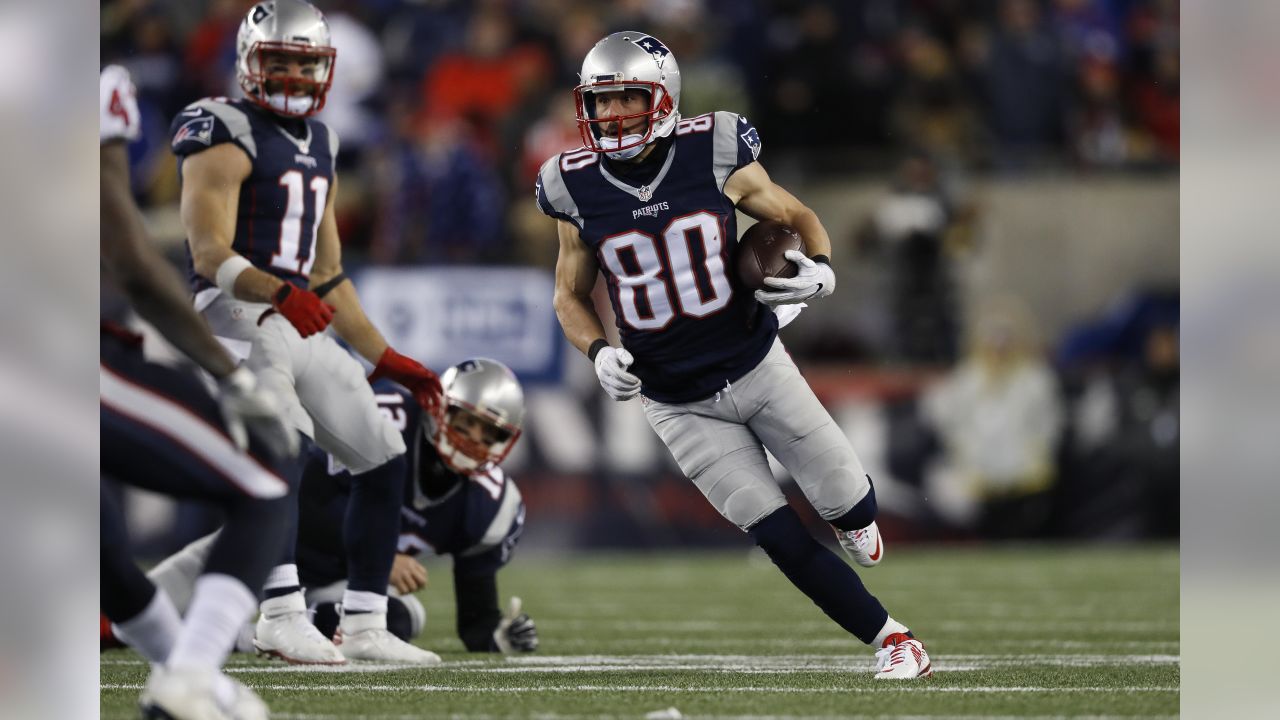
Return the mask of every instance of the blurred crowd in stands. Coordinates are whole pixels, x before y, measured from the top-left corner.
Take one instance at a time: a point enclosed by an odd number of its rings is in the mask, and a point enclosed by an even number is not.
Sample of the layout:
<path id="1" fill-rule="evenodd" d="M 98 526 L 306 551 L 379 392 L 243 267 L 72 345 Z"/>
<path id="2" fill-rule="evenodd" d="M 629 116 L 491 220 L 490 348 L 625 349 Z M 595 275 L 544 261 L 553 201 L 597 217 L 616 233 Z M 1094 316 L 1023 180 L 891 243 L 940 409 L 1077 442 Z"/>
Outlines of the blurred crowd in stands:
<path id="1" fill-rule="evenodd" d="M 1178 0 L 621 0 L 604 4 L 579 0 L 318 0 L 330 20 L 338 55 L 335 82 L 323 117 L 342 137 L 343 196 L 340 217 L 350 252 L 378 263 L 552 263 L 554 256 L 529 199 L 537 167 L 548 155 L 579 144 L 570 95 L 581 59 L 596 40 L 615 29 L 644 29 L 661 38 L 674 51 L 683 71 L 682 113 L 687 117 L 722 108 L 749 116 L 761 130 L 770 167 L 790 162 L 810 175 L 888 172 L 905 152 L 925 153 L 944 169 L 1016 172 L 1048 166 L 1087 169 L 1170 167 L 1179 153 Z M 166 150 L 168 121 L 188 102 L 207 95 L 234 95 L 234 34 L 250 0 L 106 0 L 102 6 L 102 61 L 123 63 L 134 75 L 147 124 L 145 141 L 134 149 L 136 188 L 145 206 L 170 204 L 176 196 L 175 170 Z"/>
<path id="2" fill-rule="evenodd" d="M 1176 289 L 1149 288 L 1124 299 L 1101 316 L 1081 324 L 1050 350 L 1036 332 L 1037 324 L 1024 305 L 1008 297 L 978 310 L 976 325 L 962 360 L 922 387 L 920 394 L 903 398 L 887 408 L 890 426 L 887 462 L 891 475 L 916 488 L 928 501 L 923 523 L 991 539 L 1066 538 L 1177 538 L 1179 531 L 1179 301 Z"/>
<path id="3" fill-rule="evenodd" d="M 330 21 L 337 53 L 335 81 L 322 117 L 342 138 L 339 221 L 348 259 L 379 264 L 487 264 L 553 266 L 556 237 L 532 203 L 535 172 L 546 157 L 579 145 L 571 94 L 582 57 L 599 38 L 618 29 L 642 29 L 662 39 L 676 55 L 683 73 L 682 114 L 687 117 L 722 108 L 745 114 L 761 129 L 766 167 L 801 168 L 807 180 L 856 176 L 892 178 L 893 190 L 857 233 L 856 254 L 884 269 L 889 338 L 872 360 L 939 369 L 938 379 L 902 407 L 890 406 L 890 471 L 931 498 L 939 523 L 998 538 L 1057 535 L 1176 536 L 1178 524 L 1178 361 L 1176 289 L 1141 293 L 1064 339 L 1034 337 L 1035 320 L 1016 302 L 985 309 L 961 308 L 948 259 L 971 248 L 976 208 L 947 189 L 948 174 L 1176 172 L 1179 154 L 1179 0 L 422 0 L 317 0 Z M 188 103 L 203 96 L 234 95 L 235 30 L 252 0 L 103 0 L 101 22 L 102 61 L 127 66 L 139 89 L 145 137 L 131 148 L 136 194 L 145 208 L 173 207 L 179 194 L 175 164 L 168 150 L 168 121 Z"/>

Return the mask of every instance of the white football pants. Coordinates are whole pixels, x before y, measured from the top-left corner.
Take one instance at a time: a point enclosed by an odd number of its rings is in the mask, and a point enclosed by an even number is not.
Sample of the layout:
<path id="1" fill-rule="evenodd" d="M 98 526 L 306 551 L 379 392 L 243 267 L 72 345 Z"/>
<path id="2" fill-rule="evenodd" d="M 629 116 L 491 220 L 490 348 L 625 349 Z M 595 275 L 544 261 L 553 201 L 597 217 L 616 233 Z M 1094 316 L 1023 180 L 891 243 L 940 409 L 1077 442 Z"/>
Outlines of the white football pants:
<path id="1" fill-rule="evenodd" d="M 405 445 L 401 434 L 379 408 L 362 366 L 327 333 L 319 333 L 304 339 L 282 314 L 273 313 L 258 325 L 258 319 L 270 306 L 266 304 L 241 302 L 220 292 L 200 310 L 214 334 L 237 359 L 247 359 L 246 364 L 264 386 L 275 392 L 282 402 L 285 415 L 298 430 L 310 437 L 354 474 L 366 472 L 405 452 Z"/>

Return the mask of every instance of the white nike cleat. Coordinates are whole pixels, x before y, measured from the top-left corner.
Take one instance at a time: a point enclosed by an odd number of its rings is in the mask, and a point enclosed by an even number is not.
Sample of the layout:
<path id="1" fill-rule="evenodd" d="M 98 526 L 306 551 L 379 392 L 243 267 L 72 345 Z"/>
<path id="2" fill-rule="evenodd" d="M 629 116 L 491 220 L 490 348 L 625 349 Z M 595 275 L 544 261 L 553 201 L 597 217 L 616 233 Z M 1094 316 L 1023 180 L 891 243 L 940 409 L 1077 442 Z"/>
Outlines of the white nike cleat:
<path id="1" fill-rule="evenodd" d="M 873 567 L 879 564 L 883 556 L 884 546 L 877 524 L 873 521 L 870 525 L 861 529 L 849 531 L 843 531 L 835 527 L 835 531 L 841 545 L 854 562 L 863 567 Z"/>
<path id="2" fill-rule="evenodd" d="M 370 613 L 343 614 L 333 642 L 340 647 L 343 655 L 348 659 L 381 663 L 433 666 L 441 664 L 442 660 L 437 654 L 401 640 L 386 628 L 386 613 Z"/>
<path id="3" fill-rule="evenodd" d="M 932 676 L 933 672 L 928 654 L 921 642 L 902 633 L 894 633 L 887 637 L 882 648 L 876 652 L 877 662 L 877 671 L 874 677 L 878 680 L 906 680 Z"/>
<path id="4" fill-rule="evenodd" d="M 268 720 L 269 714 L 267 706 L 252 690 L 221 672 L 201 669 L 168 669 L 157 667 L 153 671 L 139 700 L 142 716 L 146 720 Z"/>
<path id="5" fill-rule="evenodd" d="M 293 664 L 341 665 L 346 662 L 343 653 L 313 625 L 308 616 L 302 592 L 294 593 L 265 600 L 261 603 L 261 615 L 257 623 L 253 643 L 258 653 L 279 658 Z"/>

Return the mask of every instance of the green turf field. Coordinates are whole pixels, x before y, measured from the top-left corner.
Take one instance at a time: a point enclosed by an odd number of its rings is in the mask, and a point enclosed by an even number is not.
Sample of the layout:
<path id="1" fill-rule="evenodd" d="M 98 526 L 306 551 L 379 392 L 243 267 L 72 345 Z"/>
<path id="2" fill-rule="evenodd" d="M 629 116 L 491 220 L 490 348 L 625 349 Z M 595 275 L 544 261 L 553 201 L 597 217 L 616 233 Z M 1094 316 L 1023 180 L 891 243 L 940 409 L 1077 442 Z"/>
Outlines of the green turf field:
<path id="1" fill-rule="evenodd" d="M 1109 547 L 977 549 L 914 549 L 889 546 L 884 564 L 860 574 L 891 611 L 927 643 L 936 673 L 932 679 L 892 684 L 872 681 L 873 653 L 843 633 L 760 556 L 744 553 L 519 557 L 499 575 L 502 592 L 520 594 L 538 626 L 542 645 L 538 654 L 506 660 L 465 653 L 453 630 L 452 592 L 447 563 L 429 564 L 432 584 L 422 597 L 430 617 L 422 644 L 440 653 L 447 664 L 431 670 L 375 669 L 363 665 L 336 671 L 306 671 L 241 655 L 234 656 L 228 670 L 261 692 L 278 719 L 454 717 L 638 718 L 674 707 L 684 717 L 748 718 L 877 717 L 1176 717 L 1179 697 L 1178 559 L 1176 547 Z M 131 718 L 147 668 L 130 650 L 102 654 L 102 718 Z"/>

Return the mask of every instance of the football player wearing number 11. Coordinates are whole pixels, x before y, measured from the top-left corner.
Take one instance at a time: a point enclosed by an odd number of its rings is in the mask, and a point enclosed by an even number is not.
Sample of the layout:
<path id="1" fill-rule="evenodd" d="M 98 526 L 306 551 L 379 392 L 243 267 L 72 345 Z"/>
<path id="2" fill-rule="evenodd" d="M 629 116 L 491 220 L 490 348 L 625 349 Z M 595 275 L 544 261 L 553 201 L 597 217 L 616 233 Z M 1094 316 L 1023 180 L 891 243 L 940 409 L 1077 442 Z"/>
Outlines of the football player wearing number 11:
<path id="1" fill-rule="evenodd" d="M 854 570 L 809 534 L 773 479 L 765 454 L 766 448 L 782 463 L 858 565 L 869 567 L 879 563 L 884 549 L 875 521 L 874 487 L 844 434 L 817 399 L 777 338 L 778 320 L 772 308 L 823 298 L 835 289 L 828 235 L 813 211 L 772 181 L 758 161 L 761 139 L 747 119 L 727 111 L 680 119 L 680 72 L 674 57 L 661 41 L 641 32 L 619 32 L 602 39 L 586 56 L 574 95 L 584 147 L 552 157 L 540 169 L 536 192 L 539 209 L 558 220 L 559 246 L 554 307 L 567 338 L 593 361 L 602 387 L 616 401 L 640 395 L 648 420 L 686 474 L 722 515 L 748 533 L 789 580 L 842 628 L 878 650 L 877 679 L 911 679 L 932 674 L 925 647 L 868 592 Z M 737 240 L 735 208 L 757 219 L 778 220 L 794 227 L 803 238 L 806 252 L 787 255 L 800 266 L 796 277 L 765 280 L 775 290 L 748 293 L 728 271 L 730 253 Z M 605 276 L 623 347 L 611 347 L 589 296 L 599 271 Z"/>
<path id="2" fill-rule="evenodd" d="M 311 116 L 323 107 L 337 59 L 326 18 L 305 0 L 265 0 L 249 8 L 238 30 L 236 72 L 245 99 L 207 98 L 188 105 L 172 122 L 172 143 L 182 182 L 181 215 L 187 234 L 196 306 L 220 341 L 243 358 L 262 384 L 279 395 L 290 423 L 339 461 L 354 477 L 346 524 L 349 581 L 343 600 L 340 649 L 309 622 L 291 546 L 266 581 L 255 643 L 259 651 L 296 663 L 341 664 L 348 659 L 431 665 L 440 663 L 438 655 L 404 642 L 387 631 L 387 588 L 397 542 L 406 446 L 398 430 L 381 413 L 361 365 L 323 331 L 331 324 L 340 337 L 377 367 L 368 379 L 389 378 L 409 389 L 424 408 L 440 402 L 440 382 L 432 371 L 393 350 L 363 312 L 353 286 L 343 273 L 335 214 L 337 136 Z"/>

